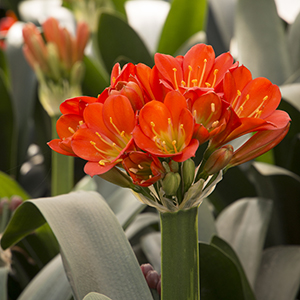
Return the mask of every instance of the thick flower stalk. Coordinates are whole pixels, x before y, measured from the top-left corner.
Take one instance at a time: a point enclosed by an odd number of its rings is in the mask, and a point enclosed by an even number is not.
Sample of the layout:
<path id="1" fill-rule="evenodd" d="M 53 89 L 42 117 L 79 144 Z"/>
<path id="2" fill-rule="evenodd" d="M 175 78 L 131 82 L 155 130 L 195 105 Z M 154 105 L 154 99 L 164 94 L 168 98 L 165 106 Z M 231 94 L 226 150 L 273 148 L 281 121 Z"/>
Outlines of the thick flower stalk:
<path id="1" fill-rule="evenodd" d="M 288 132 L 290 119 L 287 113 L 277 110 L 281 97 L 279 88 L 265 78 L 252 78 L 250 71 L 234 62 L 229 52 L 216 57 L 211 46 L 200 44 L 191 48 L 185 56 L 174 57 L 163 54 L 155 54 L 155 66 L 151 68 L 143 64 L 127 64 L 122 69 L 118 63 L 113 67 L 110 85 L 97 98 L 81 96 L 70 99 L 61 104 L 60 109 L 63 115 L 57 122 L 57 131 L 60 137 L 50 142 L 49 146 L 57 152 L 71 156 L 77 156 L 87 160 L 84 171 L 91 176 L 98 175 L 121 186 L 131 188 L 140 201 L 154 207 L 160 212 L 162 239 L 162 283 L 161 288 L 162 300 L 200 299 L 199 278 L 199 259 L 197 229 L 198 207 L 204 198 L 210 194 L 221 179 L 224 170 L 255 158 L 277 145 Z M 200 164 L 196 166 L 193 159 L 199 146 L 206 143 L 207 147 Z M 249 133 L 253 135 L 240 147 L 235 149 L 230 143 L 237 138 Z"/>

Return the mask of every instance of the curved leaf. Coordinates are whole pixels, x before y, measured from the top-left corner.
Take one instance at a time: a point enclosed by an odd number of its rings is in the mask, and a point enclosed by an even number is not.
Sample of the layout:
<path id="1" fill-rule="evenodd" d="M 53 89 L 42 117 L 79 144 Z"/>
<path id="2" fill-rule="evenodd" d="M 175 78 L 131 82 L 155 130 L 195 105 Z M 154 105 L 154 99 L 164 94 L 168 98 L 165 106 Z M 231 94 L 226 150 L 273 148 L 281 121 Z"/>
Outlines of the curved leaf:
<path id="1" fill-rule="evenodd" d="M 90 293 L 83 298 L 83 300 L 112 300 L 112 299 L 105 296 L 105 295 L 93 292 L 91 293 Z"/>
<path id="2" fill-rule="evenodd" d="M 72 295 L 71 289 L 64 270 L 60 255 L 57 255 L 54 259 L 45 266 L 34 278 L 24 290 L 19 297 L 18 300 L 41 300 L 39 299 L 48 300 L 69 300 Z"/>
<path id="3" fill-rule="evenodd" d="M 100 292 L 116 300 L 152 299 L 149 289 L 127 239 L 115 216 L 101 196 L 94 192 L 80 191 L 51 198 L 43 198 L 26 201 L 17 209 L 4 234 L 1 243 L 3 248 L 9 247 L 34 229 L 39 227 L 47 221 L 52 229 L 59 243 L 66 271 L 73 291 L 73 295 L 76 300 L 81 299 L 91 291 Z"/>
<path id="4" fill-rule="evenodd" d="M 270 248 L 264 251 L 261 265 L 259 275 L 256 280 L 255 291 L 258 300 L 271 300 L 292 299 L 296 299 L 300 281 L 300 246 L 281 246 Z"/>
<path id="5" fill-rule="evenodd" d="M 270 201 L 257 198 L 246 198 L 235 202 L 222 211 L 216 220 L 216 224 L 219 236 L 230 244 L 237 254 L 243 266 L 249 280 L 253 287 L 260 263 L 261 255 L 270 218 L 272 209 L 272 202 Z"/>
<path id="6" fill-rule="evenodd" d="M 106 67 L 106 70 L 110 72 L 114 64 L 121 58 L 127 58 L 127 62 L 138 63 L 144 63 L 150 66 L 154 65 L 153 64 L 153 59 L 150 55 L 146 47 L 135 31 L 131 28 L 125 20 L 115 14 L 106 13 L 102 13 L 100 17 L 98 29 L 98 46 L 104 63 Z"/>
<path id="7" fill-rule="evenodd" d="M 199 243 L 200 261 L 200 274 L 201 296 L 201 300 L 242 300 L 256 300 L 251 294 L 251 290 L 245 290 L 243 284 L 243 278 L 240 270 L 232 258 L 223 250 L 213 244 Z"/>
<path id="8" fill-rule="evenodd" d="M 6 174 L 0 171 L 0 198 L 4 197 L 8 197 L 9 198 L 15 195 L 21 196 L 20 197 L 25 200 L 29 198 L 28 194 L 27 194 L 19 184 L 9 176 Z"/>
<path id="9" fill-rule="evenodd" d="M 288 35 L 288 41 L 291 59 L 292 63 L 293 71 L 299 70 L 300 66 L 300 17 L 300 13 L 299 13 L 294 22 L 294 23 L 289 26 Z"/>
<path id="10" fill-rule="evenodd" d="M 204 29 L 206 18 L 206 13 L 207 13 L 205 0 L 190 0 L 188 3 L 184 0 L 173 0 L 171 3 L 171 8 L 162 31 L 161 37 L 159 42 L 158 51 L 167 54 L 174 55 L 181 45 L 196 33 Z"/>
<path id="11" fill-rule="evenodd" d="M 278 15 L 274 0 L 239 0 L 236 9 L 235 30 L 238 47 L 238 60 L 243 64 L 250 69 L 254 77 L 262 76 L 266 77 L 276 84 L 282 84 L 292 72 L 291 62 L 285 37 L 283 24 Z"/>

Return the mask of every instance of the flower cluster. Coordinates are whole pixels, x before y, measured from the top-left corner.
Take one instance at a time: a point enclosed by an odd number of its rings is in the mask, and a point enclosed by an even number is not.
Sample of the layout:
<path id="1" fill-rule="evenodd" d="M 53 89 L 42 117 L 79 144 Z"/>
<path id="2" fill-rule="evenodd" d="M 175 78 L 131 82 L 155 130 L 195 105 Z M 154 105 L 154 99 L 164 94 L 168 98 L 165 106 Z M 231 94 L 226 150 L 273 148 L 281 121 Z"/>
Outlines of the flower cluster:
<path id="1" fill-rule="evenodd" d="M 50 141 L 49 145 L 53 150 L 66 155 L 77 156 L 87 160 L 84 171 L 91 176 L 103 174 L 116 167 L 124 169 L 135 185 L 140 187 L 140 197 L 143 202 L 158 207 L 160 211 L 184 209 L 200 204 L 201 200 L 213 187 L 211 176 L 215 180 L 214 185 L 219 180 L 222 169 L 237 165 L 261 155 L 279 143 L 288 132 L 290 119 L 287 113 L 276 109 L 281 99 L 281 95 L 278 87 L 265 78 L 253 79 L 248 69 L 233 62 L 232 56 L 228 53 L 216 57 L 212 47 L 204 44 L 198 44 L 190 49 L 185 56 L 174 57 L 162 54 L 155 54 L 155 66 L 151 68 L 143 64 L 136 65 L 129 63 L 122 68 L 117 63 L 112 70 L 110 87 L 106 88 L 97 98 L 83 96 L 69 99 L 61 104 L 60 109 L 63 114 L 57 122 L 58 139 Z M 201 164 L 195 169 L 192 159 L 200 145 L 207 143 L 207 148 Z M 238 149 L 234 149 L 230 142 L 238 137 L 255 132 L 256 133 Z"/>
<path id="2" fill-rule="evenodd" d="M 42 28 L 45 39 L 45 42 L 40 31 L 34 24 L 30 23 L 26 24 L 23 29 L 24 44 L 23 51 L 28 62 L 35 72 L 39 82 L 39 98 L 44 108 L 50 116 L 55 116 L 60 114 L 58 108 L 60 103 L 67 98 L 72 97 L 81 93 L 81 82 L 83 77 L 84 71 L 83 57 L 85 48 L 89 38 L 89 30 L 86 23 L 78 23 L 76 37 L 72 37 L 70 33 L 66 28 L 60 27 L 58 21 L 51 17 L 42 24 Z"/>

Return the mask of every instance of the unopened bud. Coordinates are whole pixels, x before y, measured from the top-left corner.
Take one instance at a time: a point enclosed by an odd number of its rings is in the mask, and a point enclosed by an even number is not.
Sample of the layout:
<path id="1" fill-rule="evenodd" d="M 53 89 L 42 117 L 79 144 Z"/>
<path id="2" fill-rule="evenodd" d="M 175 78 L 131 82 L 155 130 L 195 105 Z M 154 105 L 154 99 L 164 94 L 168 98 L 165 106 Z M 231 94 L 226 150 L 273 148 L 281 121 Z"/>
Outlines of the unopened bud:
<path id="1" fill-rule="evenodd" d="M 195 165 L 194 161 L 190 158 L 182 163 L 182 174 L 184 189 L 184 193 L 188 190 L 192 183 L 193 183 L 195 175 Z"/>
<path id="2" fill-rule="evenodd" d="M 170 160 L 170 162 L 168 164 L 170 168 L 171 171 L 175 173 L 178 172 L 179 168 L 179 163 L 174 161 L 175 160 Z"/>
<path id="3" fill-rule="evenodd" d="M 233 147 L 231 145 L 227 145 L 218 149 L 211 154 L 206 162 L 204 166 L 204 171 L 207 175 L 211 175 L 216 173 L 223 169 L 230 161 L 233 155 L 234 151 Z"/>
<path id="4" fill-rule="evenodd" d="M 166 194 L 167 195 L 173 196 L 176 195 L 177 191 L 181 181 L 181 178 L 179 174 L 177 173 L 170 172 L 169 174 L 168 172 L 162 182 L 162 187 Z"/>

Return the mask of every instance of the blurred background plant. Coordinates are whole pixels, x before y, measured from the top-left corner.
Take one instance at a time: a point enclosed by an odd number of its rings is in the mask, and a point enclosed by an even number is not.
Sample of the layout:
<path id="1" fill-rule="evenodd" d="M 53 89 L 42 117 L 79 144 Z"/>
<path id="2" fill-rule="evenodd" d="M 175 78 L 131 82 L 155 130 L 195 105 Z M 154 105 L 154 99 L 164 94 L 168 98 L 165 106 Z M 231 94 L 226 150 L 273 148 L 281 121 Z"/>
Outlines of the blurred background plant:
<path id="1" fill-rule="evenodd" d="M 290 131 L 279 145 L 256 160 L 231 169 L 226 174 L 213 193 L 199 208 L 199 226 L 201 290 L 201 299 L 299 299 L 300 267 L 300 27 L 300 4 L 296 1 L 252 0 L 178 0 L 168 1 L 82 0 L 78 1 L 40 0 L 2 0 L 0 27 L 0 107 L 1 119 L 0 201 L 1 231 L 5 228 L 21 199 L 40 198 L 26 201 L 15 213 L 2 241 L 3 248 L 12 247 L 0 252 L 0 299 L 81 299 L 91 291 L 97 291 L 109 296 L 114 289 L 113 299 L 142 299 L 138 291 L 144 289 L 142 274 L 137 272 L 138 266 L 131 251 L 132 247 L 140 264 L 150 262 L 156 271 L 160 272 L 160 246 L 159 217 L 155 211 L 138 202 L 131 193 L 101 179 L 84 177 L 83 162 L 75 159 L 74 171 L 66 175 L 72 183 L 65 190 L 53 192 L 53 181 L 50 174 L 54 172 L 50 151 L 46 143 L 52 139 L 51 113 L 44 107 L 41 92 L 43 78 L 33 65 L 29 66 L 23 54 L 23 29 L 30 22 L 35 25 L 36 34 L 47 42 L 49 38 L 42 24 L 50 17 L 54 17 L 62 28 L 73 37 L 81 21 L 85 21 L 91 34 L 83 56 L 80 60 L 81 75 L 77 77 L 76 93 L 95 97 L 109 85 L 109 75 L 114 63 L 141 62 L 153 67 L 153 53 L 158 52 L 174 55 L 184 54 L 194 44 L 204 42 L 213 46 L 217 55 L 227 51 L 252 71 L 253 77 L 265 76 L 280 87 L 283 98 L 279 108 L 288 112 L 292 120 Z M 93 193 L 84 192 L 51 198 L 50 194 L 68 193 L 75 184 L 74 190 L 98 191 L 103 198 Z M 127 286 L 136 287 L 124 297 L 123 289 Z M 99 295 L 91 294 L 85 299 L 106 299 Z M 156 290 L 151 289 L 153 299 L 159 299 Z M 130 243 L 130 247 L 121 229 L 117 223 L 121 224 Z M 69 84 L 73 81 L 68 70 L 66 80 Z M 71 48 L 64 58 L 71 59 Z M 202 157 L 203 147 L 195 158 Z M 62 259 L 68 276 L 68 282 L 62 264 Z M 106 202 L 115 214 L 110 214 Z M 56 76 L 60 79 L 64 76 L 59 72 Z M 116 238 L 120 248 L 114 247 Z M 59 103 L 54 103 L 54 110 L 58 108 Z M 60 247 L 62 258 L 58 255 Z"/>

